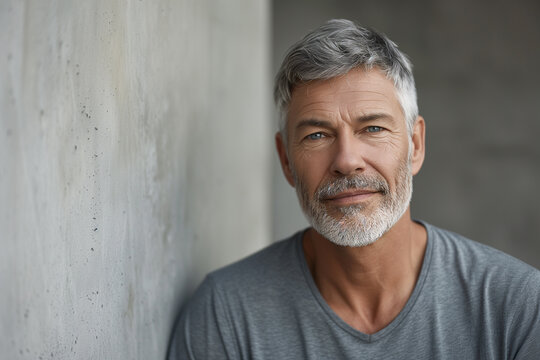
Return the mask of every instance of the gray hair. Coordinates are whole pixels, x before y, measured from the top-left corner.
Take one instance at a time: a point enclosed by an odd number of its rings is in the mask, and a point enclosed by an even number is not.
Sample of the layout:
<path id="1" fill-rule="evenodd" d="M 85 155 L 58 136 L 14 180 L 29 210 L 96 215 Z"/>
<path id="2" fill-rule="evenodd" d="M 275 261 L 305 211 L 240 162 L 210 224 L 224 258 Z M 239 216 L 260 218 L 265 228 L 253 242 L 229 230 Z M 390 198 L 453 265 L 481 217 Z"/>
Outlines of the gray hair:
<path id="1" fill-rule="evenodd" d="M 274 98 L 280 114 L 279 128 L 283 134 L 286 129 L 286 119 L 292 91 L 296 85 L 313 80 L 322 80 L 344 75 L 354 68 L 362 67 L 368 70 L 374 67 L 378 68 L 393 82 L 396 89 L 396 94 L 404 114 L 409 134 L 412 134 L 412 129 L 418 115 L 415 84 L 412 72 L 412 65 L 405 54 L 398 49 L 397 45 L 384 35 L 373 30 L 361 27 L 349 20 L 338 19 L 329 21 L 320 27 L 307 34 L 304 38 L 291 47 L 285 57 L 275 79 Z"/>

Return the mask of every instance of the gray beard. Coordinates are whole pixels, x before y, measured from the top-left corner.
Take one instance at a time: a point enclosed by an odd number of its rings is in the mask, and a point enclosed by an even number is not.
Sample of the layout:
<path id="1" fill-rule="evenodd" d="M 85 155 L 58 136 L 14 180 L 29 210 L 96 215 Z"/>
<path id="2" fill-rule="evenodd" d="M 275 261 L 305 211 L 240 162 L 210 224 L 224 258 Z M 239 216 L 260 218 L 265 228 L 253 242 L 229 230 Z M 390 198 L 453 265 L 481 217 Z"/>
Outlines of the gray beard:
<path id="1" fill-rule="evenodd" d="M 359 247 L 370 245 L 380 238 L 395 225 L 407 210 L 412 196 L 412 174 L 410 162 L 410 156 L 399 165 L 395 191 L 391 192 L 388 183 L 381 175 L 369 175 L 362 174 L 338 178 L 321 185 L 316 191 L 311 200 L 305 186 L 293 172 L 297 194 L 304 213 L 313 228 L 320 234 L 335 244 L 342 246 Z M 327 206 L 320 200 L 347 190 L 348 189 L 363 189 L 379 191 L 382 197 L 376 209 L 369 213 L 365 206 L 361 205 L 344 206 L 336 209 L 337 216 L 329 214 Z"/>

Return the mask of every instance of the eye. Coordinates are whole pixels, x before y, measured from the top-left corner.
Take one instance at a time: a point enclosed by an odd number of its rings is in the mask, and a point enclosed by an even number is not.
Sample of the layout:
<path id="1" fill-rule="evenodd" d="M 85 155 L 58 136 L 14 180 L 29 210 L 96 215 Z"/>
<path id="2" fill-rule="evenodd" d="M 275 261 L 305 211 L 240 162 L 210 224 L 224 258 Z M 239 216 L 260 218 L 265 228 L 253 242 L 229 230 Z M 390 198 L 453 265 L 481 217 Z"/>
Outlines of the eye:
<path id="1" fill-rule="evenodd" d="M 366 132 L 371 133 L 375 133 L 380 132 L 384 130 L 384 128 L 377 126 L 369 126 L 366 128 Z"/>
<path id="2" fill-rule="evenodd" d="M 311 140 L 319 140 L 325 137 L 325 135 L 321 132 L 315 132 L 317 133 L 313 133 L 306 136 L 306 139 Z"/>

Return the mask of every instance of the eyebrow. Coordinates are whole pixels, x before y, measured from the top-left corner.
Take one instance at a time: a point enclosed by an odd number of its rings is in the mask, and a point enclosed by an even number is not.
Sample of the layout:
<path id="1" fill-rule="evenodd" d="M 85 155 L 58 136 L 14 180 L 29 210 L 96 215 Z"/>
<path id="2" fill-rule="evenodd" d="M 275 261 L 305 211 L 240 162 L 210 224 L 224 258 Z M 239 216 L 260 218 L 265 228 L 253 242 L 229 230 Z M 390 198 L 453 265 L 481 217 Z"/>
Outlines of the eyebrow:
<path id="1" fill-rule="evenodd" d="M 373 114 L 368 114 L 360 117 L 356 119 L 355 118 L 356 122 L 365 122 L 380 119 L 384 119 L 388 120 L 393 121 L 394 118 L 390 115 L 386 113 L 375 113 Z"/>
<path id="2" fill-rule="evenodd" d="M 327 128 L 331 127 L 331 122 L 325 120 L 313 119 L 304 119 L 299 121 L 295 128 L 298 129 L 306 127 L 322 127 Z"/>
<path id="3" fill-rule="evenodd" d="M 330 121 L 313 118 L 305 119 L 299 121 L 295 128 L 298 129 L 306 127 L 318 127 L 329 128 L 332 126 Z M 366 122 L 378 119 L 387 119 L 393 121 L 393 117 L 388 114 L 384 113 L 375 113 L 371 114 L 363 115 L 354 119 L 356 123 Z"/>

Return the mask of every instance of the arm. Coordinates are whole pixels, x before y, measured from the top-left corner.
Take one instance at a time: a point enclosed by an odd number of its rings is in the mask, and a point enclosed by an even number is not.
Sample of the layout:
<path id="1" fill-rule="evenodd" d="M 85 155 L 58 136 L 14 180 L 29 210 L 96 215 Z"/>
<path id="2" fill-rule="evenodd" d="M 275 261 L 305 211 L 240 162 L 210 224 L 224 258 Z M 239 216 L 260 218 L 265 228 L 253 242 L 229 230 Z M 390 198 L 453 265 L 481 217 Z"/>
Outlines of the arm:
<path id="1" fill-rule="evenodd" d="M 523 292 L 523 299 L 522 306 L 516 310 L 516 315 L 512 322 L 512 332 L 510 341 L 514 343 L 513 359 L 520 360 L 540 359 L 540 271 L 532 273 L 527 282 Z"/>

